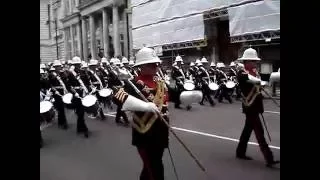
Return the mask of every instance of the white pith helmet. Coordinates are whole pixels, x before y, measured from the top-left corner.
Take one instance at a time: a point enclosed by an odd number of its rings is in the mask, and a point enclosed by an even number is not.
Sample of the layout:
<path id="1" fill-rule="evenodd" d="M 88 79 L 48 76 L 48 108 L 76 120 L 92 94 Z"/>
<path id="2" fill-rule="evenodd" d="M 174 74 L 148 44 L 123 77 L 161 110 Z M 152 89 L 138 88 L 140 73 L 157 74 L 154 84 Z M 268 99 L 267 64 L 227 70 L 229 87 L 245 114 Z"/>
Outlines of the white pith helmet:
<path id="1" fill-rule="evenodd" d="M 252 48 L 249 48 L 245 50 L 242 57 L 237 60 L 246 61 L 246 60 L 253 61 L 258 61 L 262 60 L 258 57 L 257 52 L 256 50 Z"/>
<path id="2" fill-rule="evenodd" d="M 88 66 L 97 65 L 98 65 L 98 60 L 93 59 L 92 58 L 89 62 Z"/>
<path id="3" fill-rule="evenodd" d="M 72 60 L 71 64 L 81 64 L 82 63 L 80 57 L 76 56 L 72 58 Z"/>
<path id="4" fill-rule="evenodd" d="M 229 66 L 232 67 L 237 65 L 233 62 L 231 62 Z"/>
<path id="5" fill-rule="evenodd" d="M 155 51 L 153 49 L 145 47 L 144 47 L 138 51 L 136 55 L 136 61 L 134 66 L 137 66 L 145 64 L 156 63 L 160 63 L 161 61 L 157 56 Z"/>
<path id="6" fill-rule="evenodd" d="M 124 64 L 128 64 L 129 62 L 127 58 L 125 57 L 123 57 L 121 62 Z"/>
<path id="7" fill-rule="evenodd" d="M 207 59 L 204 57 L 201 59 L 201 63 L 208 63 Z"/>
<path id="8" fill-rule="evenodd" d="M 133 60 L 130 60 L 129 63 L 130 66 L 133 66 L 135 64 Z"/>
<path id="9" fill-rule="evenodd" d="M 176 56 L 175 61 L 176 62 L 183 62 L 183 60 L 181 56 Z"/>
<path id="10" fill-rule="evenodd" d="M 62 66 L 62 64 L 60 60 L 54 60 L 52 67 L 53 65 L 53 67 L 58 66 Z"/>
<path id="11" fill-rule="evenodd" d="M 221 68 L 225 67 L 225 64 L 221 62 L 220 62 L 218 63 L 217 64 L 217 68 Z"/>

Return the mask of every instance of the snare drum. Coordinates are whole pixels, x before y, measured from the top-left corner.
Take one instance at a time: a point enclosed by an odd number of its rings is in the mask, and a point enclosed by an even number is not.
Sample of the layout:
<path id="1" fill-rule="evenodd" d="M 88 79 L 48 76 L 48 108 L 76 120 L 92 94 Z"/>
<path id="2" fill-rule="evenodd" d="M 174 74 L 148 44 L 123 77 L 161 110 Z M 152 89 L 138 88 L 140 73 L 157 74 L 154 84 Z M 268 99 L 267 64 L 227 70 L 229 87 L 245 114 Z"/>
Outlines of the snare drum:
<path id="1" fill-rule="evenodd" d="M 89 95 L 85 96 L 82 100 L 82 104 L 85 108 L 85 112 L 90 113 L 88 114 L 93 114 L 97 113 L 97 112 L 99 108 L 98 101 L 97 103 L 97 98 L 93 95 Z"/>
<path id="2" fill-rule="evenodd" d="M 235 87 L 235 83 L 232 81 L 227 81 L 226 86 L 227 88 L 231 89 Z"/>
<path id="3" fill-rule="evenodd" d="M 215 83 L 213 82 L 208 85 L 210 90 L 215 91 L 219 89 L 219 86 Z"/>
<path id="4" fill-rule="evenodd" d="M 111 95 L 112 93 L 112 89 L 108 88 L 103 88 L 105 89 L 102 89 L 98 92 L 101 97 L 105 98 Z"/>
<path id="5" fill-rule="evenodd" d="M 41 102 L 40 103 L 40 124 L 49 123 L 50 123 L 54 120 L 55 116 L 55 112 L 53 106 L 53 104 L 49 101 L 43 101 Z"/>
<path id="6" fill-rule="evenodd" d="M 195 89 L 195 85 L 194 85 L 193 81 L 189 80 L 186 80 L 184 84 L 185 85 L 183 85 L 185 90 L 190 91 Z"/>
<path id="7" fill-rule="evenodd" d="M 69 93 L 65 94 L 62 98 L 63 103 L 64 102 L 66 108 L 71 109 L 73 109 L 74 108 L 72 104 L 73 94 Z"/>

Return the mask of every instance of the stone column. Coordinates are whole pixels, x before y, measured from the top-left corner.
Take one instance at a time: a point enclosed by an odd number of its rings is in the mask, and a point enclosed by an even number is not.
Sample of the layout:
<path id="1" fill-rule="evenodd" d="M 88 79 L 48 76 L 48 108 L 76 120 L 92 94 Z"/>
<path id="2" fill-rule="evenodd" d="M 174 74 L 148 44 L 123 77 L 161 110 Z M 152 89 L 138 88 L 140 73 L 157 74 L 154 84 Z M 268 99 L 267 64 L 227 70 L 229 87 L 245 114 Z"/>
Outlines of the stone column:
<path id="1" fill-rule="evenodd" d="M 113 16 L 113 39 L 114 51 L 114 55 L 115 57 L 119 55 L 121 55 L 120 45 L 120 41 L 119 26 L 119 17 L 118 6 L 114 4 L 112 8 Z"/>
<path id="2" fill-rule="evenodd" d="M 95 33 L 96 31 L 94 17 L 92 13 L 89 17 L 90 34 L 91 41 L 90 43 L 90 47 L 92 59 L 96 59 L 97 55 L 96 57 L 96 36 L 95 36 L 96 34 Z"/>
<path id="3" fill-rule="evenodd" d="M 76 25 L 77 29 L 78 36 L 77 37 L 78 45 L 77 49 L 78 48 L 79 55 L 83 61 L 84 57 L 83 59 L 82 46 L 82 37 L 81 26 L 80 22 Z"/>
<path id="4" fill-rule="evenodd" d="M 128 6 L 127 10 L 128 18 L 128 28 L 129 44 L 129 51 L 130 57 L 133 57 L 133 44 L 132 29 L 132 15 L 131 0 L 128 0 Z"/>
<path id="5" fill-rule="evenodd" d="M 105 7 L 103 10 L 103 21 L 102 25 L 103 31 L 103 42 L 104 52 L 104 56 L 107 58 L 109 58 L 109 53 L 108 55 L 109 49 L 109 42 L 110 44 L 109 39 L 109 20 L 107 10 Z"/>
<path id="6" fill-rule="evenodd" d="M 128 58 L 128 28 L 127 13 L 125 9 L 123 13 L 122 12 L 123 26 L 123 33 L 124 49 L 122 50 L 124 55 L 124 56 Z"/>
<path id="7" fill-rule="evenodd" d="M 99 31 L 100 37 L 99 36 L 100 39 L 100 48 L 103 49 L 104 49 L 103 36 L 103 22 L 102 17 L 99 21 L 99 29 L 100 33 Z M 100 54 L 100 51 L 99 52 Z"/>
<path id="8" fill-rule="evenodd" d="M 217 24 L 215 21 L 212 25 L 213 41 L 212 53 L 211 57 L 212 61 L 216 63 L 220 61 L 219 58 L 219 54 L 218 39 L 217 40 L 218 36 L 218 31 Z M 210 60 L 209 63 L 211 63 Z"/>
<path id="9" fill-rule="evenodd" d="M 70 27 L 71 44 L 71 56 L 74 57 L 75 56 L 74 49 L 74 43 L 73 28 L 74 28 L 72 24 Z"/>
<path id="10" fill-rule="evenodd" d="M 64 60 L 66 61 L 71 59 L 71 57 L 69 57 L 68 52 L 69 51 L 68 46 L 68 42 L 67 35 L 68 33 L 67 32 L 68 28 L 65 28 L 64 31 L 64 44 L 65 58 Z"/>
<path id="11" fill-rule="evenodd" d="M 86 18 L 84 16 L 81 21 L 82 29 L 82 43 L 81 41 L 83 49 L 82 53 L 83 55 L 83 60 L 86 61 L 87 61 L 88 53 L 88 46 L 87 46 L 88 44 L 87 39 L 88 41 L 87 36 Z"/>

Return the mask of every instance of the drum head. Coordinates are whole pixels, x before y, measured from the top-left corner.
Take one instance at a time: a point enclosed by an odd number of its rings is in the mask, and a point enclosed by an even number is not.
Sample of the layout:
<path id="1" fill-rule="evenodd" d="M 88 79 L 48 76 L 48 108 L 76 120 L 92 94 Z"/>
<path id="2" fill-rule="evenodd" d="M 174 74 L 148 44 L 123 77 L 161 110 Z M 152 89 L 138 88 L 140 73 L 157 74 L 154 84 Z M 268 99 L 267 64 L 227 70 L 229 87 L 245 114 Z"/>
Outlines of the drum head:
<path id="1" fill-rule="evenodd" d="M 94 105 L 97 101 L 97 98 L 95 96 L 91 95 L 89 95 L 85 96 L 82 100 L 82 105 L 86 107 L 90 107 Z"/>
<path id="2" fill-rule="evenodd" d="M 112 91 L 112 90 L 108 88 L 109 89 L 103 89 L 99 91 L 99 95 L 102 97 L 107 97 L 111 95 Z"/>
<path id="3" fill-rule="evenodd" d="M 226 84 L 227 89 L 228 88 L 232 88 L 235 87 L 235 83 L 232 81 L 228 81 Z"/>
<path id="4" fill-rule="evenodd" d="M 47 101 L 44 101 L 40 102 L 40 114 L 48 112 L 53 106 L 53 104 L 51 102 Z"/>
<path id="5" fill-rule="evenodd" d="M 184 84 L 184 89 L 189 90 L 187 91 L 194 90 L 195 89 L 195 85 L 193 83 L 189 82 L 188 82 Z"/>
<path id="6" fill-rule="evenodd" d="M 74 94 L 69 93 L 65 94 L 62 98 L 63 102 L 66 104 L 71 104 L 71 101 L 73 97 L 73 95 Z"/>
<path id="7" fill-rule="evenodd" d="M 210 89 L 214 91 L 218 90 L 219 86 L 215 83 L 210 83 L 209 86 Z"/>

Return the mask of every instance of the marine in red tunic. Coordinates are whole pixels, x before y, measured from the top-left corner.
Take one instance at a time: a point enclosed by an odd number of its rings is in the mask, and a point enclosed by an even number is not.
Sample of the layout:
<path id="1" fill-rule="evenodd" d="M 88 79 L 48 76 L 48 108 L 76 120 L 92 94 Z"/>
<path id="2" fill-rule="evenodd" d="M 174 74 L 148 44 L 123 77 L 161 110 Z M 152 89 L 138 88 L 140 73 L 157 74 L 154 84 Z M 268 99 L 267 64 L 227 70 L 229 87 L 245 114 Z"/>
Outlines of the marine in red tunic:
<path id="1" fill-rule="evenodd" d="M 280 162 L 274 160 L 273 154 L 268 145 L 265 139 L 264 135 L 264 131 L 259 115 L 263 113 L 264 111 L 262 94 L 260 93 L 261 81 L 256 70 L 257 66 L 257 62 L 261 59 L 257 57 L 257 53 L 254 49 L 250 48 L 244 52 L 243 56 L 238 60 L 243 60 L 244 62 L 245 69 L 241 70 L 237 73 L 239 84 L 241 90 L 243 101 L 242 105 L 243 111 L 246 117 L 245 121 L 245 125 L 242 132 L 236 152 L 237 158 L 247 160 L 251 160 L 251 157 L 246 156 L 246 151 L 248 142 L 250 138 L 252 131 L 254 131 L 257 140 L 260 148 L 264 156 L 266 163 L 267 167 L 271 167 Z"/>
<path id="2" fill-rule="evenodd" d="M 143 163 L 143 167 L 140 176 L 140 180 L 164 180 L 164 169 L 162 159 L 164 151 L 168 146 L 169 140 L 169 130 L 166 124 L 161 119 L 156 111 L 160 113 L 168 123 L 168 107 L 167 109 L 168 97 L 167 88 L 163 80 L 156 76 L 157 69 L 157 65 L 160 61 L 160 59 L 156 57 L 154 50 L 147 48 L 142 48 L 137 54 L 137 61 L 135 65 L 141 67 L 141 74 L 136 78 L 134 83 L 136 86 L 148 100 L 150 102 L 145 102 L 138 99 L 138 94 L 128 85 L 114 93 L 114 100 L 118 105 L 122 105 L 122 110 L 133 111 L 132 124 L 132 145 L 136 146 Z"/>

